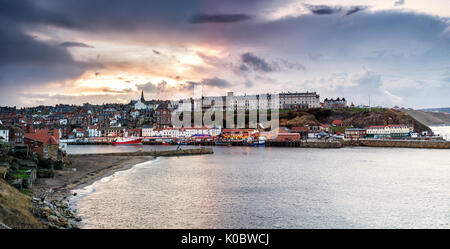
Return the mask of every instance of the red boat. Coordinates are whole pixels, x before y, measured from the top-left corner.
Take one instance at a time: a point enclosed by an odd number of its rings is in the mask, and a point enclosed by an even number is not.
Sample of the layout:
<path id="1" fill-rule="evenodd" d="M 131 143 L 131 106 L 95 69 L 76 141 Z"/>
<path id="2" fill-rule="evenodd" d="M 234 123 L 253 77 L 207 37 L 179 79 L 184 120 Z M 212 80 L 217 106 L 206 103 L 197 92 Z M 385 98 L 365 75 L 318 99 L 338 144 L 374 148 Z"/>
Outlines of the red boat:
<path id="1" fill-rule="evenodd" d="M 130 145 L 135 145 L 142 144 L 142 139 L 138 138 L 116 138 L 113 142 L 114 145 L 123 145 L 121 144 Z"/>

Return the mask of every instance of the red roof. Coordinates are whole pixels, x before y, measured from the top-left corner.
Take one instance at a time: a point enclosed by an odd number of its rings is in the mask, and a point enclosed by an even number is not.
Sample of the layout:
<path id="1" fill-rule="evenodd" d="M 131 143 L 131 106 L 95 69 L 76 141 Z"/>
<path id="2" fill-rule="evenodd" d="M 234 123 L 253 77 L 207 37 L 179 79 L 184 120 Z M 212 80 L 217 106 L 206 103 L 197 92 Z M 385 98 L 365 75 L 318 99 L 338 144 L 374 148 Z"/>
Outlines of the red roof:
<path id="1" fill-rule="evenodd" d="M 343 123 L 343 121 L 341 120 L 333 120 L 332 123 L 334 125 L 342 125 Z"/>
<path id="2" fill-rule="evenodd" d="M 58 144 L 58 142 L 56 138 L 50 135 L 41 133 L 25 133 L 24 136 L 26 138 L 37 141 L 41 142 L 45 145 L 56 144 Z"/>

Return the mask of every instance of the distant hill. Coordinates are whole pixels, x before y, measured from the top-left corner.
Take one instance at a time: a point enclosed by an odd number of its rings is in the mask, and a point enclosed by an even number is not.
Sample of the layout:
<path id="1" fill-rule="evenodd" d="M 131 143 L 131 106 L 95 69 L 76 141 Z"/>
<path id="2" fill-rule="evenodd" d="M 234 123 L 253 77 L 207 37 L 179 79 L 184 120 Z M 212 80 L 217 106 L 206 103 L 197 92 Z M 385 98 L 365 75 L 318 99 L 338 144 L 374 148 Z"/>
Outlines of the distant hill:
<path id="1" fill-rule="evenodd" d="M 450 114 L 450 107 L 447 107 L 443 108 L 431 108 L 423 109 L 419 109 L 419 111 L 431 112 L 435 112 L 448 113 Z"/>
<path id="2" fill-rule="evenodd" d="M 435 112 L 419 110 L 410 110 L 402 109 L 402 111 L 410 115 L 415 118 L 415 119 L 428 126 L 449 125 L 450 125 L 450 114 L 445 112 Z M 439 109 L 448 109 L 450 112 L 450 108 L 436 108 Z"/>
<path id="3" fill-rule="evenodd" d="M 365 127 L 372 125 L 404 124 L 409 125 L 413 125 L 416 132 L 427 131 L 431 131 L 431 129 L 422 122 L 411 115 L 400 110 L 379 108 L 366 109 L 352 108 L 344 108 L 340 109 L 316 109 L 283 111 L 279 113 L 280 122 L 280 126 L 292 127 L 299 126 L 310 125 L 331 124 L 335 120 L 342 120 L 344 126 Z"/>

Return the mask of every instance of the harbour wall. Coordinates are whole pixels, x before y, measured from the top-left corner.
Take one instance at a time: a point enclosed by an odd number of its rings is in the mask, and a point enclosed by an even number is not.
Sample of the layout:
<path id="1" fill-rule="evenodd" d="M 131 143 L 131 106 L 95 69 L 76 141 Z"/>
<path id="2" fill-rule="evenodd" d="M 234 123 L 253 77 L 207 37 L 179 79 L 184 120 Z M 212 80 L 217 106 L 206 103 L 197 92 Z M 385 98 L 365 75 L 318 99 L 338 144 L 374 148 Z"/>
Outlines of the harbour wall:
<path id="1" fill-rule="evenodd" d="M 343 147 L 343 143 L 339 141 L 319 141 L 321 140 L 313 141 L 309 140 L 305 140 L 303 141 L 268 141 L 266 142 L 266 146 L 271 147 L 292 147 L 313 148 L 339 148 Z"/>
<path id="2" fill-rule="evenodd" d="M 168 157 L 171 156 L 181 156 L 196 155 L 209 154 L 213 154 L 213 149 L 211 148 L 195 148 L 191 149 L 181 149 L 177 150 L 151 151 L 126 152 L 110 153 L 97 153 L 94 155 L 105 156 L 155 156 L 153 157 L 164 156 Z M 92 154 L 71 154 L 70 157 L 72 158 L 88 156 L 92 156 Z"/>
<path id="3" fill-rule="evenodd" d="M 343 141 L 343 146 L 353 146 L 376 147 L 388 147 L 411 148 L 418 148 L 439 149 L 450 149 L 450 141 L 439 140 L 437 141 L 432 141 L 416 140 L 418 141 L 410 140 L 367 140 L 361 139 L 363 140 L 347 140 Z"/>
<path id="4" fill-rule="evenodd" d="M 387 147 L 410 148 L 448 149 L 450 149 L 450 141 L 440 140 L 392 140 L 384 139 L 386 140 L 378 139 L 357 139 L 353 140 L 311 140 L 289 141 L 266 141 L 266 147 L 289 147 L 312 148 L 331 148 L 354 147 Z M 199 142 L 192 142 L 188 145 L 214 146 L 216 144 L 210 141 L 203 141 Z M 69 143 L 75 145 L 105 145 L 111 143 L 94 143 L 87 142 L 83 143 Z M 230 144 L 233 146 L 246 146 L 242 141 L 234 141 Z M 142 144 L 153 145 L 161 145 L 161 142 L 145 142 Z M 163 153 L 161 152 L 151 152 L 154 153 Z M 207 148 L 198 148 L 202 150 Z M 179 154 L 183 152 L 175 152 Z M 188 154 L 192 152 L 185 152 Z M 177 145 L 175 142 L 173 145 Z M 199 154 L 205 154 L 204 152 Z M 154 156 L 152 154 L 148 156 Z"/>

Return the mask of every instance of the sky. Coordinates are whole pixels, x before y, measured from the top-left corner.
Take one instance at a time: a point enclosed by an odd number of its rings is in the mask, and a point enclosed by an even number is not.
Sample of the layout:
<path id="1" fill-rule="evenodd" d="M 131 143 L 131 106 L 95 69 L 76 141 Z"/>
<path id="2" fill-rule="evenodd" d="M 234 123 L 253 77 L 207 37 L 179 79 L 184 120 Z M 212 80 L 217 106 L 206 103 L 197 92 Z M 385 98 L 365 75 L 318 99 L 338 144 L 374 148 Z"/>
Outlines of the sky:
<path id="1" fill-rule="evenodd" d="M 192 96 L 193 86 L 201 83 L 205 96 L 225 95 L 229 90 L 239 95 L 247 94 L 315 91 L 323 98 L 345 97 L 349 103 L 368 105 L 370 95 L 371 105 L 423 108 L 450 106 L 450 6 L 447 0 L 265 0 L 167 0 L 161 1 L 141 0 L 0 0 L 0 105 L 23 107 L 40 105 L 77 104 L 127 103 L 132 99 L 138 99 L 143 89 L 146 99 L 179 99 Z"/>

